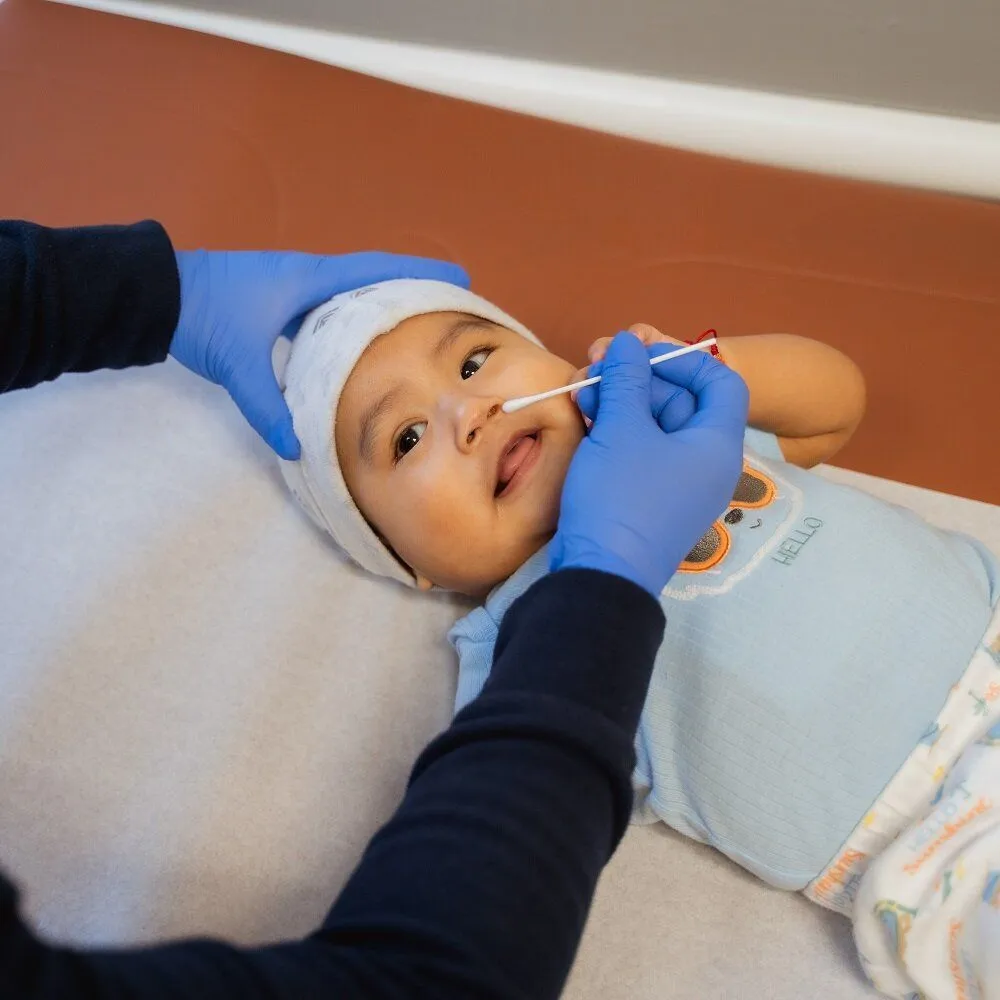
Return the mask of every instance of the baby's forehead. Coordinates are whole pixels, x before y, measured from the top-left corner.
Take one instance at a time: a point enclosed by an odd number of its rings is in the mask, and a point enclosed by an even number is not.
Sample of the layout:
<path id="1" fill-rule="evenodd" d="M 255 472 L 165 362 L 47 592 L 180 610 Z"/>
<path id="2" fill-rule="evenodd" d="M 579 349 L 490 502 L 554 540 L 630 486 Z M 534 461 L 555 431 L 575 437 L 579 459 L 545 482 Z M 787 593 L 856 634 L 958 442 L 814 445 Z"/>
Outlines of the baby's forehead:
<path id="1" fill-rule="evenodd" d="M 369 395 L 399 381 L 419 380 L 420 373 L 439 363 L 445 363 L 450 355 L 450 349 L 474 331 L 489 331 L 495 334 L 517 335 L 485 319 L 469 314 L 457 312 L 436 312 L 407 317 L 389 331 L 374 338 L 366 347 L 351 370 L 343 390 L 348 397 L 358 394 Z"/>
<path id="2" fill-rule="evenodd" d="M 501 330 L 516 336 L 513 332 L 494 322 L 473 314 L 454 311 L 418 314 L 404 319 L 380 339 L 391 338 L 397 343 L 405 340 L 424 347 L 438 347 L 441 337 L 448 337 L 449 341 L 454 341 L 464 333 L 479 329 Z"/>
<path id="3" fill-rule="evenodd" d="M 519 337 L 516 333 L 491 321 L 471 314 L 456 312 L 435 312 L 408 317 L 384 334 L 375 338 L 364 351 L 356 367 L 366 367 L 373 371 L 390 365 L 404 357 L 409 362 L 433 363 L 447 358 L 450 348 L 465 341 L 470 334 L 487 331 L 499 336 Z"/>

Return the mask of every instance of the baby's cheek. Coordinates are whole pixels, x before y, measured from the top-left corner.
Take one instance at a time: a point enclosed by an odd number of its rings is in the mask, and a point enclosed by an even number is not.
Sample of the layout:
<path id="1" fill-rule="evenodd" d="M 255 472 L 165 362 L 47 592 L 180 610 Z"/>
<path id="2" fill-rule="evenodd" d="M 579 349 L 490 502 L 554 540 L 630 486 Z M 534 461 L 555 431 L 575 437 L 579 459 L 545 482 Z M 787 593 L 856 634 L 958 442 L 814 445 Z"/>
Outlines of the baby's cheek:
<path id="1" fill-rule="evenodd" d="M 432 542 L 448 533 L 449 525 L 453 525 L 462 512 L 460 492 L 453 487 L 451 478 L 446 474 L 434 475 L 429 469 L 426 474 L 408 477 L 405 481 L 390 482 L 384 485 L 386 507 L 391 505 L 393 526 L 396 532 L 409 536 L 408 540 L 418 545 L 425 539 Z"/>
<path id="2" fill-rule="evenodd" d="M 469 510 L 459 511 L 441 506 L 434 506 L 427 508 L 414 508 L 406 524 L 399 524 L 397 551 L 408 565 L 420 574 L 449 589 L 462 589 L 457 583 L 467 573 L 475 570 L 479 559 L 481 532 L 477 530 Z"/>
<path id="3" fill-rule="evenodd" d="M 491 391 L 503 399 L 510 399 L 545 391 L 566 383 L 559 380 L 549 371 L 528 366 L 518 366 L 512 365 L 501 374 L 492 384 Z"/>
<path id="4" fill-rule="evenodd" d="M 581 413 L 577 400 L 579 389 L 562 396 L 556 397 L 551 401 L 555 422 L 566 430 L 573 450 L 579 443 L 591 422 Z M 579 369 L 567 380 L 566 384 L 582 381 L 588 377 L 588 369 Z"/>

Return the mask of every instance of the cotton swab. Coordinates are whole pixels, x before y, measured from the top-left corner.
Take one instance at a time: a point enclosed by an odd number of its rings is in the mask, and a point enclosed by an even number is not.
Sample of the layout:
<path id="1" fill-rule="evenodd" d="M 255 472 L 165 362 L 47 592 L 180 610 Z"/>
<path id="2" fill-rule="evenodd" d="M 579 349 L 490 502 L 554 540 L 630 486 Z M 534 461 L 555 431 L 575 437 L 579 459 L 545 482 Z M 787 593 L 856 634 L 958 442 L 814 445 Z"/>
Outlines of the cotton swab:
<path id="1" fill-rule="evenodd" d="M 504 413 L 513 413 L 533 404 L 556 396 L 574 391 L 601 381 L 601 376 L 599 375 L 575 383 L 537 394 L 508 400 L 501 405 Z M 692 352 L 708 348 L 717 343 L 715 337 L 654 357 L 648 361 L 651 366 Z"/>

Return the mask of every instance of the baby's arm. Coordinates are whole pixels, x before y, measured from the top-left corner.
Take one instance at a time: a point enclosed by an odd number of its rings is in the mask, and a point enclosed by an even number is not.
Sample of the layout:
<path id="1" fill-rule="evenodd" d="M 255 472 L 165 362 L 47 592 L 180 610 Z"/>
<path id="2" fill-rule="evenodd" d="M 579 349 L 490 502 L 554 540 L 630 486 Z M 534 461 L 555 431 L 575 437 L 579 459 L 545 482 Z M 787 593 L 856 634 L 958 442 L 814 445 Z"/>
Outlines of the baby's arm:
<path id="1" fill-rule="evenodd" d="M 767 334 L 732 338 L 719 338 L 718 346 L 724 360 L 745 379 L 750 391 L 749 425 L 776 435 L 786 460 L 801 467 L 811 467 L 830 458 L 847 442 L 859 424 L 865 410 L 865 382 L 860 370 L 849 358 L 831 346 L 796 335 Z M 647 344 L 662 342 L 679 343 L 646 324 L 637 324 L 629 329 Z M 590 362 L 602 357 L 611 338 L 601 338 L 590 347 Z"/>

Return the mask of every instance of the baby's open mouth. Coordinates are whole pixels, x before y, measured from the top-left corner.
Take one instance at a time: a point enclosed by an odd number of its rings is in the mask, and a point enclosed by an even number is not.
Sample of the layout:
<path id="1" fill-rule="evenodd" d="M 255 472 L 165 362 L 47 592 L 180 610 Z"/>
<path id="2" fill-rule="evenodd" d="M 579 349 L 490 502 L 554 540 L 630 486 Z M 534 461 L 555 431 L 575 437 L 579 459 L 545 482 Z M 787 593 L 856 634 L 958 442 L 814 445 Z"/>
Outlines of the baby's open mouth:
<path id="1" fill-rule="evenodd" d="M 494 493 L 494 498 L 500 498 L 509 492 L 528 469 L 533 465 L 538 453 L 540 432 L 536 431 L 526 431 L 515 436 L 501 454 L 498 466 L 497 481 Z"/>

